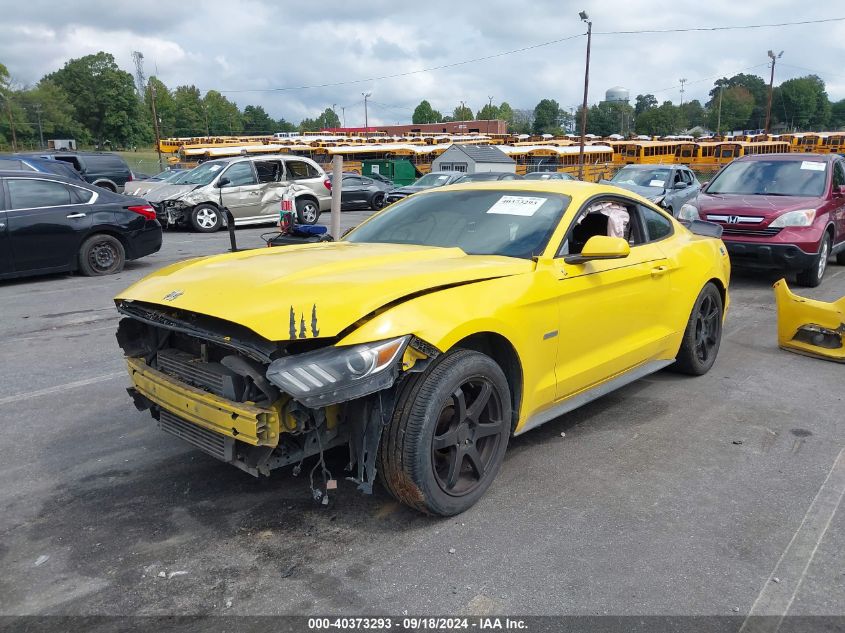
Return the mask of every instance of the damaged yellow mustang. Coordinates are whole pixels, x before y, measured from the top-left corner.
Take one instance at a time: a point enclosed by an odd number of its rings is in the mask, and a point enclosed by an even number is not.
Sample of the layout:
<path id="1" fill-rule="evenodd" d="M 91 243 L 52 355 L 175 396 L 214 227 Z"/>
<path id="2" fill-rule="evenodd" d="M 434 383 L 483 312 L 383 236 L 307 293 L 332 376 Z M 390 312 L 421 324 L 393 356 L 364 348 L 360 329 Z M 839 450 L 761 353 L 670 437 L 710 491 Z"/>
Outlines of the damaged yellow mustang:
<path id="1" fill-rule="evenodd" d="M 319 455 L 325 481 L 311 491 L 325 503 L 325 489 L 337 486 L 321 460 L 325 449 L 347 444 L 353 477 L 361 490 L 370 493 L 376 474 L 394 498 L 422 512 L 449 516 L 466 510 L 484 494 L 499 470 L 509 439 L 669 364 L 681 372 L 698 375 L 709 371 L 719 350 L 730 268 L 718 227 L 700 221 L 686 227 L 643 198 L 613 186 L 551 181 L 502 181 L 449 186 L 413 195 L 376 214 L 338 242 L 260 249 L 191 260 L 169 266 L 136 283 L 115 299 L 122 318 L 116 336 L 127 358 L 135 406 L 151 412 L 161 429 L 255 476 Z"/>

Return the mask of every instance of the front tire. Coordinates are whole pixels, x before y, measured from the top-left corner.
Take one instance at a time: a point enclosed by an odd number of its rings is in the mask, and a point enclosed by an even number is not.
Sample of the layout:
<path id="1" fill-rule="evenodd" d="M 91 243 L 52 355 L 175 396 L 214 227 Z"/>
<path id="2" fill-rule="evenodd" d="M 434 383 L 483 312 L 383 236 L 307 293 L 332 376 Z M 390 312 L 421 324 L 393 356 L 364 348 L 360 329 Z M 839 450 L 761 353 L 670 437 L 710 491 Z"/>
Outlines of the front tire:
<path id="1" fill-rule="evenodd" d="M 702 375 L 708 372 L 714 363 L 719 350 L 722 332 L 723 303 L 721 294 L 713 283 L 709 283 L 704 286 L 695 303 L 686 327 L 679 352 L 675 364 L 671 367 L 676 371 L 690 375 Z"/>
<path id="2" fill-rule="evenodd" d="M 222 224 L 221 214 L 217 207 L 207 204 L 200 204 L 195 207 L 191 213 L 190 219 L 192 227 L 196 231 L 206 233 L 216 232 Z"/>
<path id="3" fill-rule="evenodd" d="M 308 225 L 313 225 L 317 223 L 321 212 L 317 202 L 308 198 L 297 199 L 296 204 L 298 219 L 298 223 Z"/>
<path id="4" fill-rule="evenodd" d="M 796 278 L 799 285 L 806 287 L 816 287 L 820 285 L 825 273 L 830 252 L 831 239 L 829 233 L 825 232 L 819 251 L 810 267 L 805 270 L 798 273 Z"/>
<path id="5" fill-rule="evenodd" d="M 369 204 L 370 208 L 374 210 L 378 210 L 382 209 L 385 205 L 385 194 L 380 192 L 373 195 Z"/>
<path id="6" fill-rule="evenodd" d="M 426 371 L 409 377 L 401 389 L 392 420 L 383 431 L 379 453 L 379 469 L 382 482 L 393 497 L 420 512 L 444 516 L 459 514 L 472 506 L 489 488 L 501 465 L 511 430 L 511 399 L 507 380 L 498 364 L 486 355 L 474 351 L 458 349 L 443 356 Z"/>
<path id="7" fill-rule="evenodd" d="M 85 276 L 100 276 L 118 273 L 123 269 L 125 262 L 125 251 L 121 242 L 113 236 L 105 234 L 97 234 L 86 239 L 81 246 L 78 257 L 79 268 Z"/>

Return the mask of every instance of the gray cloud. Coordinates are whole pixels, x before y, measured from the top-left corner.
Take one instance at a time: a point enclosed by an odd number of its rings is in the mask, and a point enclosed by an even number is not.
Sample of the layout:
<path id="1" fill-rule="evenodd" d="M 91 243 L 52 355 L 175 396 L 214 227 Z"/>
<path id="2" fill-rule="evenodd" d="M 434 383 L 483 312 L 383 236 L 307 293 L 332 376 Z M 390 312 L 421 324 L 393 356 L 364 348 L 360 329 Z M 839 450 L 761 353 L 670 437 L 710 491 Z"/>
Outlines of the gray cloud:
<path id="1" fill-rule="evenodd" d="M 585 38 L 438 71 L 332 87 L 266 92 L 242 92 L 350 81 L 413 71 L 528 46 L 584 32 L 577 11 L 587 9 L 594 23 L 590 102 L 599 101 L 608 87 L 622 84 L 634 94 L 652 92 L 661 100 L 679 101 L 678 78 L 688 78 L 685 99 L 706 99 L 714 77 L 744 71 L 766 76 L 766 52 L 770 47 L 785 50 L 776 81 L 817 71 L 825 80 L 832 100 L 845 97 L 845 81 L 837 62 L 845 34 L 845 23 L 721 32 L 638 35 L 599 35 L 604 31 L 747 24 L 831 18 L 829 5 L 783 0 L 744 4 L 729 0 L 666 3 L 654 0 L 622 3 L 609 0 L 592 0 L 582 3 L 550 0 L 404 3 L 370 0 L 366 3 L 330 0 L 318 4 L 253 0 L 209 0 L 198 4 L 151 0 L 141 3 L 119 3 L 94 0 L 60 3 L 37 0 L 13 4 L 4 0 L 0 9 L 0 59 L 20 84 L 34 83 L 69 59 L 101 50 L 112 52 L 121 66 L 132 72 L 131 51 L 142 50 L 148 74 L 157 74 L 169 86 L 194 83 L 202 90 L 219 89 L 240 105 L 261 104 L 274 116 L 296 121 L 336 104 L 345 107 L 347 124 L 363 124 L 362 91 L 372 91 L 371 120 L 379 122 L 407 121 L 414 106 L 424 97 L 445 114 L 463 100 L 476 111 L 493 95 L 495 103 L 506 99 L 515 108 L 531 108 L 543 97 L 555 98 L 566 108 L 581 102 Z"/>

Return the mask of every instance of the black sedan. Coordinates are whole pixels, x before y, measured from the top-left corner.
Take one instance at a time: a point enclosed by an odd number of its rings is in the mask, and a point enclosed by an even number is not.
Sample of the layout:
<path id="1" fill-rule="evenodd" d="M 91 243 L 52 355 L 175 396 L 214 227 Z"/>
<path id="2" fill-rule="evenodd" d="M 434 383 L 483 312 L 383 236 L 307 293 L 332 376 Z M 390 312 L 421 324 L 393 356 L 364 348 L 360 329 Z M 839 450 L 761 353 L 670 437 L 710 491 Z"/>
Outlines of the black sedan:
<path id="1" fill-rule="evenodd" d="M 142 199 L 117 194 L 93 185 L 57 175 L 16 171 L 0 171 L 0 279 L 79 270 L 85 275 L 94 276 L 116 273 L 122 270 L 125 261 L 149 255 L 161 249 L 162 231 L 152 207 Z"/>
<path id="2" fill-rule="evenodd" d="M 344 173 L 342 180 L 341 204 L 343 209 L 362 208 L 381 209 L 384 205 L 386 192 L 394 187 L 392 185 L 370 177 L 352 173 Z"/>

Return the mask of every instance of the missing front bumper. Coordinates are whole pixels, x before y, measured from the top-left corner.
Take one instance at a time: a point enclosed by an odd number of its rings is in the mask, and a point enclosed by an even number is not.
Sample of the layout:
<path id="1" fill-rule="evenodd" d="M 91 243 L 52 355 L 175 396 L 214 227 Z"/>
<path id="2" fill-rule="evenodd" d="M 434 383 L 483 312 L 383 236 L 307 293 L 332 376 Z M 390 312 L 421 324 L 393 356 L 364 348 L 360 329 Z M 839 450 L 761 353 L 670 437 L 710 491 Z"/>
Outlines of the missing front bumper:
<path id="1" fill-rule="evenodd" d="M 809 356 L 845 363 L 845 297 L 833 302 L 824 302 L 797 296 L 789 290 L 785 280 L 781 279 L 774 284 L 778 321 L 778 344 L 782 349 Z"/>

